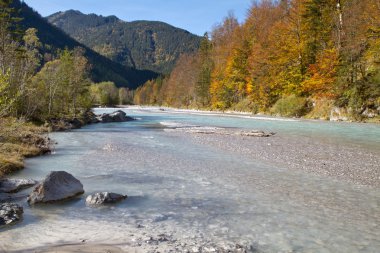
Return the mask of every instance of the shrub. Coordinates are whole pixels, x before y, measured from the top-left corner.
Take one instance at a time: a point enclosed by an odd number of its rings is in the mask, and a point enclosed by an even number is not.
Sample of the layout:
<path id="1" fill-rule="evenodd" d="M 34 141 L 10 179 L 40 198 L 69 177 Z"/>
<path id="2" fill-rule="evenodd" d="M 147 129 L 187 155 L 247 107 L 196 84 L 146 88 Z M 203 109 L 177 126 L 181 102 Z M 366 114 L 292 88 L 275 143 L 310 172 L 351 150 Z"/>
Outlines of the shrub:
<path id="1" fill-rule="evenodd" d="M 290 95 L 290 96 L 279 99 L 271 109 L 271 113 L 276 115 L 288 117 L 300 117 L 306 114 L 308 110 L 308 106 L 307 99 L 302 97 L 298 97 L 294 95 Z"/>
<path id="2" fill-rule="evenodd" d="M 329 120 L 331 112 L 334 106 L 334 102 L 333 100 L 325 99 L 321 99 L 319 100 L 315 100 L 313 103 L 313 107 L 311 111 L 311 112 L 306 115 L 306 118 L 315 119 L 320 119 Z"/>
<path id="3" fill-rule="evenodd" d="M 240 101 L 236 104 L 231 107 L 230 109 L 234 111 L 245 112 L 250 112 L 254 114 L 258 113 L 258 105 L 253 102 L 252 102 L 250 98 L 244 98 L 244 99 Z"/>

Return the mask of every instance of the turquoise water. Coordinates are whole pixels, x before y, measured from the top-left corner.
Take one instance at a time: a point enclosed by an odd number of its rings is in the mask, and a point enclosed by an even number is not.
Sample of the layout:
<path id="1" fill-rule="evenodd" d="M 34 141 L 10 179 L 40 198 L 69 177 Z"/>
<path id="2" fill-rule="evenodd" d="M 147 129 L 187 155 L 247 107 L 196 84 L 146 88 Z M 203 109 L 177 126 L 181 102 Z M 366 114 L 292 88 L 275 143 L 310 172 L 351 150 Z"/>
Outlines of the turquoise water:
<path id="1" fill-rule="evenodd" d="M 61 204 L 30 208 L 23 202 L 26 217 L 22 223 L 1 232 L 0 250 L 27 250 L 52 244 L 79 242 L 85 240 L 92 242 L 110 242 L 133 245 L 134 239 L 148 235 L 170 234 L 179 240 L 200 245 L 238 243 L 251 246 L 261 252 L 377 252 L 380 247 L 380 190 L 355 186 L 349 183 L 290 170 L 244 156 L 197 144 L 185 136 L 174 135 L 163 130 L 165 126 L 178 125 L 191 125 L 228 127 L 233 128 L 261 129 L 291 136 L 309 136 L 319 141 L 350 145 L 365 150 L 380 150 L 380 129 L 379 125 L 336 123 L 305 121 L 287 121 L 229 116 L 199 115 L 193 113 L 161 112 L 157 110 L 126 109 L 127 113 L 139 119 L 133 122 L 91 125 L 76 131 L 51 134 L 52 138 L 58 142 L 52 155 L 27 160 L 27 168 L 14 177 L 41 179 L 51 170 L 66 170 L 82 181 L 86 192 L 83 197 Z M 126 201 L 113 207 L 91 208 L 84 204 L 84 196 L 97 191 L 112 191 L 129 195 Z"/>

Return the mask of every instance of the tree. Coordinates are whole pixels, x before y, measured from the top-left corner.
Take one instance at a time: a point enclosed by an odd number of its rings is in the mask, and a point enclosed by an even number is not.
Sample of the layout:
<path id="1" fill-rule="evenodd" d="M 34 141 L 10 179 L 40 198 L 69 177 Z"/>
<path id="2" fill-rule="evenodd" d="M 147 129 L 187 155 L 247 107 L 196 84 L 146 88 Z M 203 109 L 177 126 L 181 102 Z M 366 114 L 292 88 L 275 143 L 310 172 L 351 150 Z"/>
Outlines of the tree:
<path id="1" fill-rule="evenodd" d="M 248 13 L 246 21 L 240 25 L 232 14 L 225 18 L 222 23 L 213 29 L 210 40 L 206 34 L 197 54 L 191 57 L 184 56 L 177 64 L 174 70 L 160 85 L 154 80 L 148 82 L 136 92 L 135 101 L 139 103 L 162 104 L 174 106 L 189 106 L 196 101 L 198 106 L 224 110 L 229 108 L 241 110 L 271 112 L 274 105 L 286 110 L 300 107 L 303 113 L 309 112 L 308 101 L 319 102 L 325 101 L 328 106 L 335 105 L 350 108 L 352 112 L 359 115 L 368 109 L 376 111 L 380 104 L 380 0 L 263 0 L 254 2 Z"/>
<path id="2" fill-rule="evenodd" d="M 20 44 L 22 34 L 17 25 L 20 19 L 15 16 L 15 10 L 11 6 L 11 0 L 1 0 L 0 3 L 0 77 L 1 81 L 0 96 L 0 115 L 9 115 L 13 113 L 18 99 L 20 96 L 20 89 L 24 82 L 24 73 L 22 69 L 23 57 L 23 52 L 21 49 L 20 51 L 21 43 Z"/>
<path id="3" fill-rule="evenodd" d="M 196 98 L 197 102 L 201 104 L 202 108 L 208 105 L 210 101 L 209 91 L 211 82 L 211 75 L 213 68 L 213 62 L 211 58 L 212 45 L 210 41 L 207 33 L 206 32 L 200 44 L 200 48 L 198 52 L 198 56 L 200 60 L 200 71 L 197 82 L 196 87 Z"/>
<path id="4" fill-rule="evenodd" d="M 133 92 L 131 91 L 127 88 L 121 87 L 123 88 L 119 88 L 119 104 L 122 105 L 132 104 L 133 98 Z"/>
<path id="5" fill-rule="evenodd" d="M 40 66 L 42 57 L 40 53 L 40 49 L 42 46 L 37 35 L 37 30 L 34 28 L 30 28 L 25 31 L 23 38 L 23 46 L 19 49 L 24 51 L 22 70 L 23 75 L 22 79 L 24 81 L 19 88 L 20 96 L 18 100 L 17 109 L 18 115 L 29 119 L 33 115 L 36 108 L 34 99 L 35 101 L 36 95 L 35 90 L 31 84 L 32 77 L 34 76 L 37 70 Z"/>
<path id="6" fill-rule="evenodd" d="M 227 61 L 231 55 L 233 50 L 234 42 L 233 38 L 237 27 L 239 27 L 239 23 L 233 13 L 229 13 L 229 15 L 224 19 L 222 23 L 214 28 L 212 32 L 212 38 L 213 48 L 212 57 L 214 64 L 212 75 L 211 74 L 212 79 L 210 87 L 211 105 L 214 109 L 225 109 L 232 105 L 229 103 L 230 92 L 227 87 L 225 81 L 225 70 L 227 65 Z"/>
<path id="7" fill-rule="evenodd" d="M 0 117 L 6 116 L 8 112 L 10 107 L 13 105 L 14 101 L 17 98 L 13 97 L 13 99 L 9 94 L 9 90 L 10 84 L 9 80 L 10 76 L 9 72 L 8 72 L 4 74 L 0 72 Z"/>
<path id="8" fill-rule="evenodd" d="M 30 93 L 28 97 L 32 102 L 36 108 L 33 117 L 39 120 L 48 120 L 52 118 L 75 117 L 81 112 L 87 110 L 92 105 L 89 96 L 89 81 L 87 77 L 87 61 L 82 54 L 83 52 L 79 49 L 72 51 L 66 49 L 60 53 L 57 59 L 47 63 L 44 66 L 33 78 L 32 83 L 32 88 L 36 93 Z"/>
<path id="9" fill-rule="evenodd" d="M 119 102 L 119 91 L 115 84 L 112 82 L 102 82 L 97 84 L 93 84 L 91 87 L 91 91 L 93 99 L 93 102 L 103 106 L 110 106 L 117 105 Z"/>

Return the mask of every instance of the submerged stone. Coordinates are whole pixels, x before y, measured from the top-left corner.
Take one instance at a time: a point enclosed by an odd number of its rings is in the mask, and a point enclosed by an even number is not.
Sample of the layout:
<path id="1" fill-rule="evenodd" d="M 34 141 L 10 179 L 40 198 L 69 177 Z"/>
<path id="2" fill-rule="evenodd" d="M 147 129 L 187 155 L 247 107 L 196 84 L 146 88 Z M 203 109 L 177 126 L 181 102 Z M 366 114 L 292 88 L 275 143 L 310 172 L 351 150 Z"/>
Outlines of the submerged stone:
<path id="1" fill-rule="evenodd" d="M 127 197 L 128 196 L 115 193 L 104 192 L 101 192 L 90 195 L 86 198 L 86 204 L 91 205 L 101 205 L 105 204 L 114 203 L 121 201 L 127 198 Z"/>
<path id="2" fill-rule="evenodd" d="M 84 193 L 83 186 L 80 181 L 70 174 L 64 171 L 54 171 L 47 175 L 46 177 L 41 183 L 37 185 L 29 196 L 27 200 L 29 204 L 43 203 L 47 203 L 69 199 Z"/>
<path id="3" fill-rule="evenodd" d="M 36 183 L 37 185 L 37 181 L 29 179 L 1 179 L 0 182 L 0 193 L 15 193 L 27 188 L 34 186 Z"/>
<path id="4" fill-rule="evenodd" d="M 23 209 L 22 207 L 16 204 L 12 203 L 2 203 L 4 204 L 0 204 L 0 226 L 9 225 L 11 225 L 21 220 L 22 219 Z"/>

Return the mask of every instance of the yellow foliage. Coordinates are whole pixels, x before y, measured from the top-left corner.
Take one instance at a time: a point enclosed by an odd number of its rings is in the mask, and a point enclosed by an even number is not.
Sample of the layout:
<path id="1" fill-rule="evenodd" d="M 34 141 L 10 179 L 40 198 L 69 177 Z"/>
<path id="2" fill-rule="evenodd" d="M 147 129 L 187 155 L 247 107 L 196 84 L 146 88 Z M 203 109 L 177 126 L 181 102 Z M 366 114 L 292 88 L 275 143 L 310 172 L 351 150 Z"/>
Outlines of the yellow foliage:
<path id="1" fill-rule="evenodd" d="M 308 69 L 308 77 L 302 84 L 304 92 L 313 96 L 317 98 L 335 98 L 336 94 L 334 85 L 336 81 L 337 75 L 338 58 L 338 54 L 335 48 L 325 50 L 319 55 L 315 64 L 311 64 Z"/>

